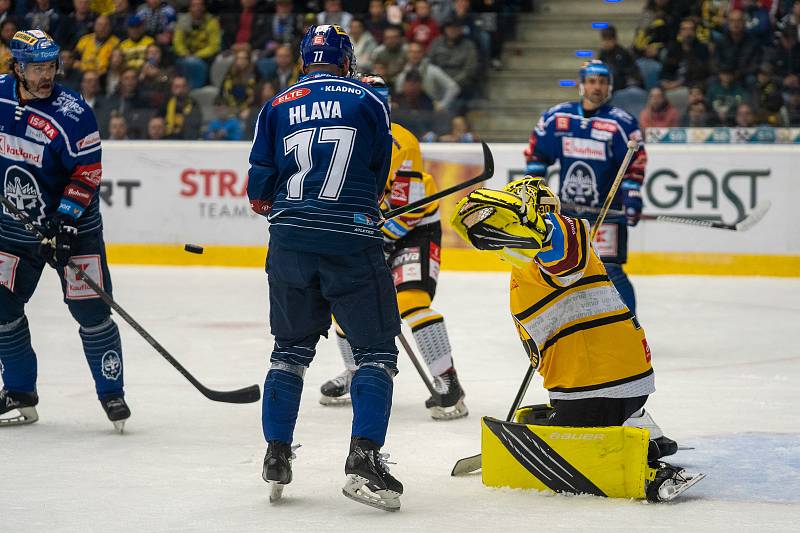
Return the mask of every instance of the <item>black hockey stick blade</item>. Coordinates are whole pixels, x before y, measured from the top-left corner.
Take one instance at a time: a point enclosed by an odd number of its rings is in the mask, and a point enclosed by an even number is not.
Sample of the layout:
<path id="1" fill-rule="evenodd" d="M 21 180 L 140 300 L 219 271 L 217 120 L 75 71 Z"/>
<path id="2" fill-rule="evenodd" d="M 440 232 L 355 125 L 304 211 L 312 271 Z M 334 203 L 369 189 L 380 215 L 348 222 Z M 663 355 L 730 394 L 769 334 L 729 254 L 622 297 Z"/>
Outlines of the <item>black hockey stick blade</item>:
<path id="1" fill-rule="evenodd" d="M 494 162 L 492 153 L 486 142 L 481 142 L 483 152 L 484 164 L 483 172 L 479 175 L 471 179 L 435 193 L 429 196 L 395 209 L 391 210 L 384 214 L 384 221 L 415 210 L 439 199 L 489 179 L 494 175 Z"/>
<path id="2" fill-rule="evenodd" d="M 94 280 L 78 265 L 69 259 L 67 266 L 75 273 L 76 277 L 85 283 L 97 294 L 99 298 L 116 312 L 146 341 L 197 389 L 210 400 L 229 403 L 252 403 L 260 400 L 260 390 L 257 384 L 245 388 L 232 391 L 218 391 L 207 388 L 201 383 L 187 370 L 129 314 Z M 8 198 L 0 193 L 0 202 L 24 224 L 25 228 L 44 244 L 47 244 L 47 239 L 31 221 L 29 217 L 15 206 Z"/>
<path id="3" fill-rule="evenodd" d="M 451 476 L 459 476 L 469 474 L 482 468 L 482 454 L 472 455 L 458 460 L 455 464 L 451 471 Z M 532 379 L 535 369 L 532 365 L 529 365 L 525 375 L 516 395 L 513 403 L 506 418 L 506 422 L 513 421 L 515 413 L 518 410 Z"/>

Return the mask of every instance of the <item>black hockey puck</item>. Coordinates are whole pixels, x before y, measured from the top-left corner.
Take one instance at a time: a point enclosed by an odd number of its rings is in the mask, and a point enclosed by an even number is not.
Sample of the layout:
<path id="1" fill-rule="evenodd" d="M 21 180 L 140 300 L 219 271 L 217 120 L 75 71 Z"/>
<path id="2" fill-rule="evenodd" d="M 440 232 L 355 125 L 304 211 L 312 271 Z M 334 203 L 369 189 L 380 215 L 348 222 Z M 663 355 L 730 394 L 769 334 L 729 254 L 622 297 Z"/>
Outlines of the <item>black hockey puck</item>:
<path id="1" fill-rule="evenodd" d="M 204 250 L 202 246 L 191 244 L 185 244 L 184 249 L 185 251 L 196 254 L 203 254 Z"/>

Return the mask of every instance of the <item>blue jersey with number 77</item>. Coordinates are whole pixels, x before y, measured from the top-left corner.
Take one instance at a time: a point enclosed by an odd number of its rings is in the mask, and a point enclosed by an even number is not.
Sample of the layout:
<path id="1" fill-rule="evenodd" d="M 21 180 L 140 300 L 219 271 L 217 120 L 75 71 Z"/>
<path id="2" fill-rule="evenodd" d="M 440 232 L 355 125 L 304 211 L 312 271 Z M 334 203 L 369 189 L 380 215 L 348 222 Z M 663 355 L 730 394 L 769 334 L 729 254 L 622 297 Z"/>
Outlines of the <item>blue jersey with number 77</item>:
<path id="1" fill-rule="evenodd" d="M 363 249 L 382 240 L 379 205 L 389 173 L 392 143 L 389 108 L 386 101 L 370 87 L 358 81 L 325 73 L 315 73 L 301 79 L 266 103 L 259 115 L 249 161 L 248 194 L 252 210 L 267 217 L 270 224 L 270 239 L 286 248 L 310 252 L 344 254 Z"/>

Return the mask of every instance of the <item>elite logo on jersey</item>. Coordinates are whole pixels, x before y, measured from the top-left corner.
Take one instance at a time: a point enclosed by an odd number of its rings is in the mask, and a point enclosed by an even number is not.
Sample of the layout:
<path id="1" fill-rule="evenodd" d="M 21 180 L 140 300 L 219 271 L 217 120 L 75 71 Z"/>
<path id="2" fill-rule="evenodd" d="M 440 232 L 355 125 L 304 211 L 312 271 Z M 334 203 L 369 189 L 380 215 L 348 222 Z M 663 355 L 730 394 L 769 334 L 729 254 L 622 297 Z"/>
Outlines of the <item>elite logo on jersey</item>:
<path id="1" fill-rule="evenodd" d="M 105 352 L 101 360 L 101 369 L 103 376 L 107 379 L 116 381 L 120 377 L 122 370 L 122 361 L 117 352 L 113 350 Z"/>
<path id="2" fill-rule="evenodd" d="M 284 103 L 299 99 L 311 93 L 311 90 L 307 88 L 298 88 L 287 92 L 274 99 L 271 105 L 273 107 L 277 106 Z"/>
<path id="3" fill-rule="evenodd" d="M 13 165 L 6 170 L 3 182 L 3 195 L 7 198 L 20 210 L 24 212 L 37 224 L 41 223 L 45 215 L 45 204 L 43 199 L 37 182 L 29 172 L 21 167 Z M 5 215 L 15 218 L 4 206 L 3 211 Z"/>
<path id="4" fill-rule="evenodd" d="M 568 169 L 561 185 L 561 196 L 569 200 L 573 203 L 584 205 L 595 206 L 599 205 L 599 193 L 597 188 L 596 177 L 592 168 L 586 163 L 582 161 L 575 161 Z"/>

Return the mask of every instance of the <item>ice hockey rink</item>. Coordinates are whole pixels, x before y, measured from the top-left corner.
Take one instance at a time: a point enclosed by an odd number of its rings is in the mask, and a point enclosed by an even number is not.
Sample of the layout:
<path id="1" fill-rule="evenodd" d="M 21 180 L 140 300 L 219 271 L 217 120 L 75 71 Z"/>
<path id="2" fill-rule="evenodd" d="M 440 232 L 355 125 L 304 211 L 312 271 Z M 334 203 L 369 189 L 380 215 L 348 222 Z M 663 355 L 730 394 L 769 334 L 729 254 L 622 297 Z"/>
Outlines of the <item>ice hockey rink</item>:
<path id="1" fill-rule="evenodd" d="M 341 493 L 351 411 L 318 405 L 318 385 L 340 372 L 341 362 L 333 340 L 321 341 L 315 363 L 308 372 L 295 441 L 301 445 L 294 463 L 294 480 L 278 504 L 269 505 L 267 485 L 260 479 L 264 445 L 260 425 L 260 404 L 232 405 L 207 401 L 117 316 L 123 336 L 127 398 L 133 413 L 124 435 L 116 434 L 97 403 L 75 325 L 61 301 L 57 279 L 49 270 L 28 308 L 34 347 L 39 355 L 40 420 L 35 425 L 0 429 L 0 530 L 17 532 L 198 531 L 262 532 L 275 531 L 601 531 L 795 531 L 800 513 L 800 434 L 797 411 L 800 352 L 795 334 L 800 314 L 800 279 L 668 276 L 635 277 L 641 320 L 652 348 L 658 390 L 646 405 L 667 435 L 696 450 L 679 452 L 670 461 L 709 476 L 672 504 L 485 488 L 479 475 L 451 479 L 449 473 L 455 459 L 480 452 L 480 415 L 505 416 L 528 364 L 507 313 L 507 274 L 443 272 L 434 306 L 445 316 L 471 416 L 451 422 L 432 422 L 422 404 L 428 393 L 402 351 L 386 451 L 392 454 L 392 472 L 406 485 L 400 513 L 387 513 L 347 500 Z M 206 385 L 216 388 L 236 388 L 263 381 L 272 341 L 267 328 L 268 305 L 265 273 L 258 269 L 116 266 L 113 270 L 115 298 Z M 547 399 L 537 376 L 528 391 L 527 403 L 541 403 Z"/>

